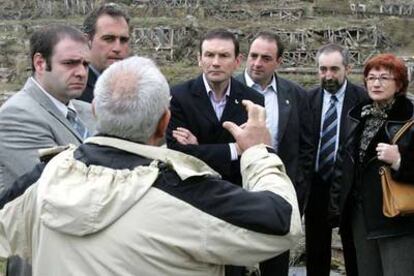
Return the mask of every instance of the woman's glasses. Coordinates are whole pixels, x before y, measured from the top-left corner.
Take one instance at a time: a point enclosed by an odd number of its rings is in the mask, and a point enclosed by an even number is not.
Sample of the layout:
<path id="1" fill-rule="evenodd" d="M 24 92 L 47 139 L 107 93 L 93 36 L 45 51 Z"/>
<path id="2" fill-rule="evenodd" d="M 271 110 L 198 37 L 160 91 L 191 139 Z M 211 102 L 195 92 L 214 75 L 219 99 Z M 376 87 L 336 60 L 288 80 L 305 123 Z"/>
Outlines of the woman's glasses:
<path id="1" fill-rule="evenodd" d="M 373 84 L 378 80 L 381 86 L 387 85 L 390 81 L 394 80 L 394 78 L 390 76 L 369 76 L 365 78 L 365 81 L 369 84 Z"/>

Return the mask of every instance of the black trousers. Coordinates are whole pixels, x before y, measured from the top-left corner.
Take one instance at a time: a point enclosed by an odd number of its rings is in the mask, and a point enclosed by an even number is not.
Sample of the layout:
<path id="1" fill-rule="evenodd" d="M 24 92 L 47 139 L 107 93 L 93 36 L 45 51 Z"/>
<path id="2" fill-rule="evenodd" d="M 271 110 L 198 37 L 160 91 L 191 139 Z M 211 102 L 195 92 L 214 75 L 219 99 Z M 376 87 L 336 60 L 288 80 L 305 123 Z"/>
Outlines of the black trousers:
<path id="1" fill-rule="evenodd" d="M 32 268 L 30 264 L 26 261 L 18 256 L 15 255 L 10 257 L 7 260 L 7 274 L 5 275 L 12 276 L 31 276 L 32 274 Z"/>
<path id="2" fill-rule="evenodd" d="M 313 181 L 305 214 L 306 255 L 306 262 L 307 276 L 329 276 L 331 263 L 331 253 L 332 229 L 328 222 L 328 215 L 329 193 L 330 183 L 325 182 L 317 176 Z M 351 227 L 348 226 L 341 229 L 340 233 L 343 247 L 345 266 L 347 276 L 358 276 L 355 248 L 353 241 Z"/>
<path id="3" fill-rule="evenodd" d="M 245 267 L 236 266 L 230 265 L 226 265 L 225 268 L 225 276 L 244 276 L 246 274 L 246 270 Z"/>
<path id="4" fill-rule="evenodd" d="M 280 255 L 260 263 L 260 276 L 288 276 L 289 268 L 289 250 Z M 243 276 L 246 274 L 246 270 L 242 267 L 232 266 L 225 266 L 225 276 Z"/>
<path id="5" fill-rule="evenodd" d="M 261 276 L 288 276 L 289 268 L 289 251 L 287 251 L 273 258 L 260 263 L 260 266 Z"/>

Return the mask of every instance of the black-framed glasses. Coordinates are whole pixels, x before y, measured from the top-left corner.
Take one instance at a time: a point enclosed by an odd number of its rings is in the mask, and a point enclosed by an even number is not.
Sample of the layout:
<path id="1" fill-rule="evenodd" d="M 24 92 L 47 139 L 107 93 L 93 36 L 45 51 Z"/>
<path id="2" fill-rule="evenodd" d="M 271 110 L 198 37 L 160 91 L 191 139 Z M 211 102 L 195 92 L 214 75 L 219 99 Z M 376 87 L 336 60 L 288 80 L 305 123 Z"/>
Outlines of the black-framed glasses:
<path id="1" fill-rule="evenodd" d="M 383 86 L 389 83 L 391 81 L 396 79 L 390 76 L 369 76 L 365 78 L 365 81 L 370 84 L 376 83 L 375 82 L 377 79 L 381 85 Z"/>

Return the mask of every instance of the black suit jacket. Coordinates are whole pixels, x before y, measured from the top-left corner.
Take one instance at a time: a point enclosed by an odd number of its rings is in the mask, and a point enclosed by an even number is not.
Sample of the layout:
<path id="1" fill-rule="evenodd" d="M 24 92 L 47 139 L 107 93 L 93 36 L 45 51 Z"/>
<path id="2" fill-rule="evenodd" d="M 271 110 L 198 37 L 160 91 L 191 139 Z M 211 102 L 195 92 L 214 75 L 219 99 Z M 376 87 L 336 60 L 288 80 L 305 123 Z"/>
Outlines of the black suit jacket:
<path id="1" fill-rule="evenodd" d="M 93 91 L 94 91 L 95 84 L 98 78 L 98 77 L 90 67 L 89 66 L 88 74 L 88 78 L 86 87 L 82 94 L 78 99 L 79 100 L 91 103 L 94 97 Z"/>
<path id="2" fill-rule="evenodd" d="M 341 116 L 340 126 L 339 143 L 339 149 L 344 145 L 348 130 L 348 114 L 351 109 L 355 106 L 360 103 L 368 100 L 368 96 L 366 91 L 361 87 L 352 84 L 348 79 L 344 99 Z M 323 94 L 323 90 L 321 87 L 317 87 L 309 91 L 311 110 L 314 117 L 313 122 L 313 141 L 315 148 L 314 162 L 316 162 L 317 150 L 320 138 L 321 119 L 322 115 Z M 311 178 L 316 179 L 315 176 Z M 327 188 L 330 186 L 328 184 Z"/>
<path id="3" fill-rule="evenodd" d="M 171 118 L 168 126 L 166 139 L 168 147 L 197 157 L 205 162 L 211 167 L 222 175 L 223 178 L 237 184 L 241 185 L 240 165 L 239 160 L 235 161 L 231 161 L 231 155 L 228 143 L 235 142 L 231 134 L 221 126 L 224 121 L 231 121 L 239 125 L 244 124 L 247 120 L 247 113 L 243 105 L 241 104 L 242 100 L 247 99 L 257 104 L 264 105 L 264 100 L 263 96 L 254 90 L 247 87 L 232 78 L 230 94 L 225 107 L 221 120 L 218 120 L 211 103 L 204 85 L 202 75 L 199 77 L 176 86 L 171 89 Z M 199 145 L 182 145 L 178 143 L 172 135 L 172 131 L 178 127 L 183 127 L 189 130 L 197 137 Z"/>
<path id="4" fill-rule="evenodd" d="M 278 146 L 277 153 L 285 165 L 287 174 L 291 179 L 295 187 L 301 212 L 302 212 L 306 203 L 306 199 L 310 183 L 309 178 L 313 165 L 313 157 L 314 147 L 312 141 L 311 128 L 312 124 L 310 118 L 310 110 L 307 93 L 302 87 L 286 79 L 280 77 L 275 74 L 277 87 L 278 107 L 279 114 L 278 131 Z M 235 78 L 246 84 L 244 72 Z"/>

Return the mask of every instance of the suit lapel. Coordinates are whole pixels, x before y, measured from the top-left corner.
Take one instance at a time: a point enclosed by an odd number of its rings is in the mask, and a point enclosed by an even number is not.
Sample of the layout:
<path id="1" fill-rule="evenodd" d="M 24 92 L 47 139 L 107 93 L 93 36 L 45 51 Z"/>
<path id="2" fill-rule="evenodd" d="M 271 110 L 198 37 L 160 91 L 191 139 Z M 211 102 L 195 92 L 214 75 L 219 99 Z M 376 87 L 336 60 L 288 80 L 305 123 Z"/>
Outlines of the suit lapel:
<path id="1" fill-rule="evenodd" d="M 193 99 L 194 104 L 197 110 L 210 121 L 215 124 L 219 123 L 218 119 L 212 105 L 207 93 L 203 80 L 202 75 L 195 80 L 195 81 L 193 86 L 191 90 L 191 92 Z"/>
<path id="2" fill-rule="evenodd" d="M 25 85 L 24 90 L 37 102 L 50 114 L 55 118 L 64 126 L 73 133 L 74 136 L 81 142 L 82 142 L 82 138 L 73 128 L 70 124 L 69 122 L 57 108 L 53 102 L 45 95 L 43 91 L 41 91 L 39 87 L 29 78 Z"/>
<path id="3" fill-rule="evenodd" d="M 341 145 L 343 140 L 346 139 L 346 135 L 347 137 L 346 131 L 342 131 L 342 130 L 346 130 L 346 125 L 347 117 L 349 112 L 358 102 L 358 98 L 356 94 L 352 84 L 348 81 L 345 93 L 343 106 L 341 116 L 341 123 L 340 130 L 341 128 L 340 135 L 340 143 Z"/>
<path id="4" fill-rule="evenodd" d="M 87 86 L 88 87 L 93 91 L 98 77 L 97 76 L 93 70 L 89 67 L 88 75 Z"/>
<path id="5" fill-rule="evenodd" d="M 292 102 L 289 96 L 289 91 L 288 93 L 289 88 L 283 83 L 284 82 L 280 80 L 279 81 L 275 73 L 275 75 L 277 87 L 278 109 L 279 115 L 278 121 L 279 119 L 278 126 L 278 141 L 280 142 L 282 139 L 286 130 L 291 109 L 291 106 Z"/>
<path id="6" fill-rule="evenodd" d="M 241 89 L 239 89 L 238 84 L 232 77 L 231 82 L 231 86 L 230 95 L 227 101 L 223 114 L 221 118 L 221 122 L 228 121 L 235 121 L 231 119 L 240 116 L 240 112 L 241 102 L 243 99 L 243 94 L 241 93 Z"/>
<path id="7" fill-rule="evenodd" d="M 316 138 L 318 142 L 317 143 L 319 142 L 319 138 L 321 122 L 322 112 L 323 96 L 323 92 L 322 88 L 319 88 L 315 96 L 313 97 L 311 105 L 312 111 L 312 115 L 313 113 L 315 119 L 313 123 L 314 123 L 314 127 L 313 127 Z"/>

